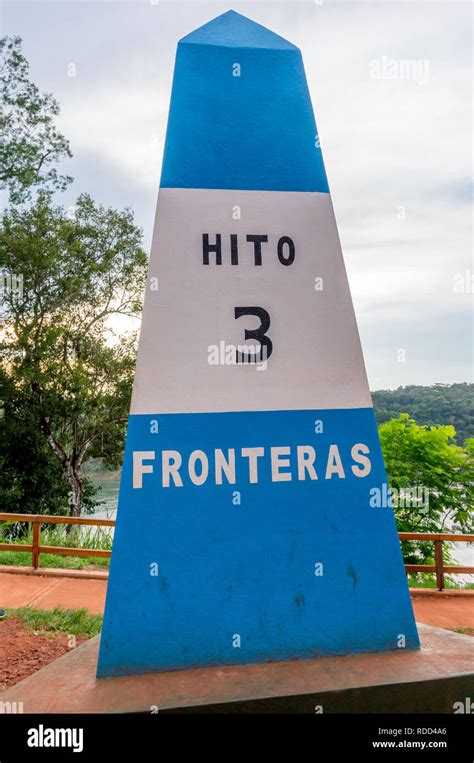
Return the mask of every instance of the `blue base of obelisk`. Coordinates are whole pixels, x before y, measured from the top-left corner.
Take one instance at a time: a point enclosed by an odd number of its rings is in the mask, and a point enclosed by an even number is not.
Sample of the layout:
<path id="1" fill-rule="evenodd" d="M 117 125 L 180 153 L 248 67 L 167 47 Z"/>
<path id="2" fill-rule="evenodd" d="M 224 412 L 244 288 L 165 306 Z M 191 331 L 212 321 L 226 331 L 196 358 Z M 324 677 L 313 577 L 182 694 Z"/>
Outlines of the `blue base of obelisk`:
<path id="1" fill-rule="evenodd" d="M 153 416 L 130 416 L 98 674 L 105 676 L 207 666 L 322 657 L 341 654 L 418 648 L 418 641 L 392 509 L 371 507 L 370 488 L 387 483 L 372 409 L 328 411 L 294 411 L 159 415 L 159 434 L 151 433 Z M 141 475 L 142 488 L 133 488 L 132 451 L 147 452 L 150 471 Z M 355 442 L 365 444 L 370 458 L 370 476 L 359 477 L 367 467 L 351 458 Z M 216 469 L 216 448 L 226 455 L 233 468 L 225 474 Z M 315 457 L 311 465 L 298 456 L 298 447 L 312 446 Z M 192 452 L 201 452 L 199 468 L 190 474 L 189 460 Z M 246 448 L 260 448 L 253 475 Z M 324 433 L 314 434 L 314 420 L 324 420 Z M 272 446 L 287 448 L 277 461 L 272 455 Z M 194 484 L 202 469 L 208 472 L 203 484 Z M 174 469 L 167 468 L 171 460 L 160 455 L 173 452 Z"/>

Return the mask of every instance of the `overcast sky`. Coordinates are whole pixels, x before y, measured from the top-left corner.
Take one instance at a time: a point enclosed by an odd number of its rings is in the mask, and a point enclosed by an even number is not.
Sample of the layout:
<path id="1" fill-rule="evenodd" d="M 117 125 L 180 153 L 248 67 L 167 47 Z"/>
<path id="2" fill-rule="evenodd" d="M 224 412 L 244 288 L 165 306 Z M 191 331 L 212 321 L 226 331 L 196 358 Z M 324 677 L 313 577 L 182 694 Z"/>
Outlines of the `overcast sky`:
<path id="1" fill-rule="evenodd" d="M 132 206 L 149 248 L 156 200 L 176 44 L 178 39 L 230 7 L 265 25 L 299 46 L 302 50 L 363 345 L 371 389 L 393 388 L 399 385 L 472 381 L 472 231 L 471 210 L 472 170 L 472 69 L 471 4 L 467 2 L 313 2 L 181 2 L 173 0 L 26 2 L 1 2 L 2 34 L 21 35 L 33 79 L 42 90 L 52 91 L 61 103 L 60 128 L 70 140 L 74 157 L 64 169 L 76 179 L 71 190 L 61 196 L 64 204 L 73 204 L 76 195 L 85 190 L 101 203 L 118 207 Z"/>

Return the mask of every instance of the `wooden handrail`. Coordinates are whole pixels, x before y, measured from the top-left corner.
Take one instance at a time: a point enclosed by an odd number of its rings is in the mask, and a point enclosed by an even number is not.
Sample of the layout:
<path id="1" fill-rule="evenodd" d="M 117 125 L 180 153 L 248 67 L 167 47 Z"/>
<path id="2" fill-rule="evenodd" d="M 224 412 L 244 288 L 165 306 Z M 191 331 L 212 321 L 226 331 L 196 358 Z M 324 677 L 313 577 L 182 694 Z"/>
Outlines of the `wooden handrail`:
<path id="1" fill-rule="evenodd" d="M 45 553 L 83 557 L 110 558 L 111 551 L 100 549 L 90 549 L 56 546 L 41 546 L 41 524 L 57 524 L 101 526 L 114 527 L 116 524 L 115 520 L 84 517 L 75 517 L 32 514 L 0 513 L 0 522 L 7 521 L 33 523 L 33 544 L 23 544 L 0 543 L 0 550 L 15 550 L 32 554 L 32 565 L 35 569 L 39 567 L 40 554 Z M 443 566 L 442 544 L 446 541 L 452 541 L 474 543 L 474 535 L 466 535 L 450 533 L 418 533 L 398 532 L 400 541 L 413 540 L 435 542 L 435 565 L 405 564 L 406 573 L 417 572 L 436 573 L 437 589 L 444 590 L 444 574 L 474 574 L 474 567 L 468 566 Z"/>
<path id="2" fill-rule="evenodd" d="M 115 520 L 101 519 L 97 519 L 86 517 L 76 517 L 52 515 L 30 514 L 0 513 L 0 521 L 4 521 L 27 522 L 27 523 L 36 522 L 58 524 L 81 525 L 106 526 L 115 526 Z"/>
<path id="3" fill-rule="evenodd" d="M 41 545 L 41 524 L 55 524 L 103 526 L 115 527 L 115 520 L 86 517 L 74 517 L 50 515 L 32 514 L 0 513 L 0 522 L 7 521 L 33 523 L 33 544 L 0 543 L 0 551 L 16 551 L 32 553 L 32 567 L 36 570 L 39 566 L 40 554 L 44 553 L 82 557 L 105 558 L 111 558 L 111 551 L 102 549 L 90 549 L 75 547 L 53 546 Z"/>
<path id="4" fill-rule="evenodd" d="M 412 540 L 433 541 L 435 548 L 435 565 L 428 565 L 406 564 L 405 567 L 406 573 L 413 572 L 432 573 L 436 573 L 436 583 L 439 591 L 444 590 L 444 574 L 474 574 L 474 567 L 470 566 L 444 566 L 442 545 L 444 541 L 449 541 L 466 542 L 470 543 L 474 542 L 474 535 L 467 535 L 448 533 L 415 533 L 401 532 L 398 533 L 400 541 Z"/>
<path id="5" fill-rule="evenodd" d="M 413 540 L 436 541 L 451 541 L 470 542 L 474 542 L 474 535 L 467 535 L 447 533 L 418 533 L 400 532 L 398 533 L 400 540 Z"/>

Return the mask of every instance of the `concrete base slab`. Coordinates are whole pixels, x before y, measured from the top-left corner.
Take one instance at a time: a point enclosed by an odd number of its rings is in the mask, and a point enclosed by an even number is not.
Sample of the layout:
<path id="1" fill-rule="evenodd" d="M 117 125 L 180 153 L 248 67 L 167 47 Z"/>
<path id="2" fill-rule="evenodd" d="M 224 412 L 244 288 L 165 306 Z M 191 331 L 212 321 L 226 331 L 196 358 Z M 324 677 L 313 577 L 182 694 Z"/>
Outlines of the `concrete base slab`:
<path id="1" fill-rule="evenodd" d="M 421 650 L 351 655 L 319 659 L 186 670 L 96 680 L 95 676 L 99 642 L 99 637 L 94 638 L 0 694 L 0 708 L 8 712 L 8 703 L 21 702 L 25 713 L 73 713 L 226 712 L 371 713 L 454 713 L 454 702 L 465 703 L 467 697 L 474 697 L 474 641 L 471 637 L 424 625 L 418 625 L 421 644 Z"/>

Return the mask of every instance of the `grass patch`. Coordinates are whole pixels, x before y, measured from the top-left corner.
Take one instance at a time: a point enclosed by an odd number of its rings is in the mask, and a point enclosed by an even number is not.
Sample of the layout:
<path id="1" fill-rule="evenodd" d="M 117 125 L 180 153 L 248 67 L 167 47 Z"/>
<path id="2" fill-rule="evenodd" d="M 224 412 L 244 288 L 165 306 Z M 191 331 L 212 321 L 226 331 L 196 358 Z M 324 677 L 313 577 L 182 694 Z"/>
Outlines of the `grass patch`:
<path id="1" fill-rule="evenodd" d="M 40 554 L 40 568 L 47 568 L 76 569 L 83 569 L 92 565 L 96 565 L 108 569 L 111 560 L 106 558 L 86 557 L 63 556 L 51 554 Z M 31 553 L 11 551 L 0 551 L 0 566 L 17 566 L 32 567 L 32 562 Z"/>
<path id="2" fill-rule="evenodd" d="M 55 634 L 62 633 L 82 637 L 91 638 L 101 632 L 102 616 L 98 614 L 91 615 L 85 608 L 75 610 L 58 607 L 52 610 L 39 610 L 27 607 L 25 608 L 7 609 L 8 615 L 19 617 L 28 629 L 46 634 Z"/>
<path id="3" fill-rule="evenodd" d="M 416 573 L 407 575 L 409 588 L 437 589 L 436 579 L 433 573 Z M 452 590 L 474 590 L 474 583 L 460 583 L 446 576 L 444 577 L 444 588 Z"/>

